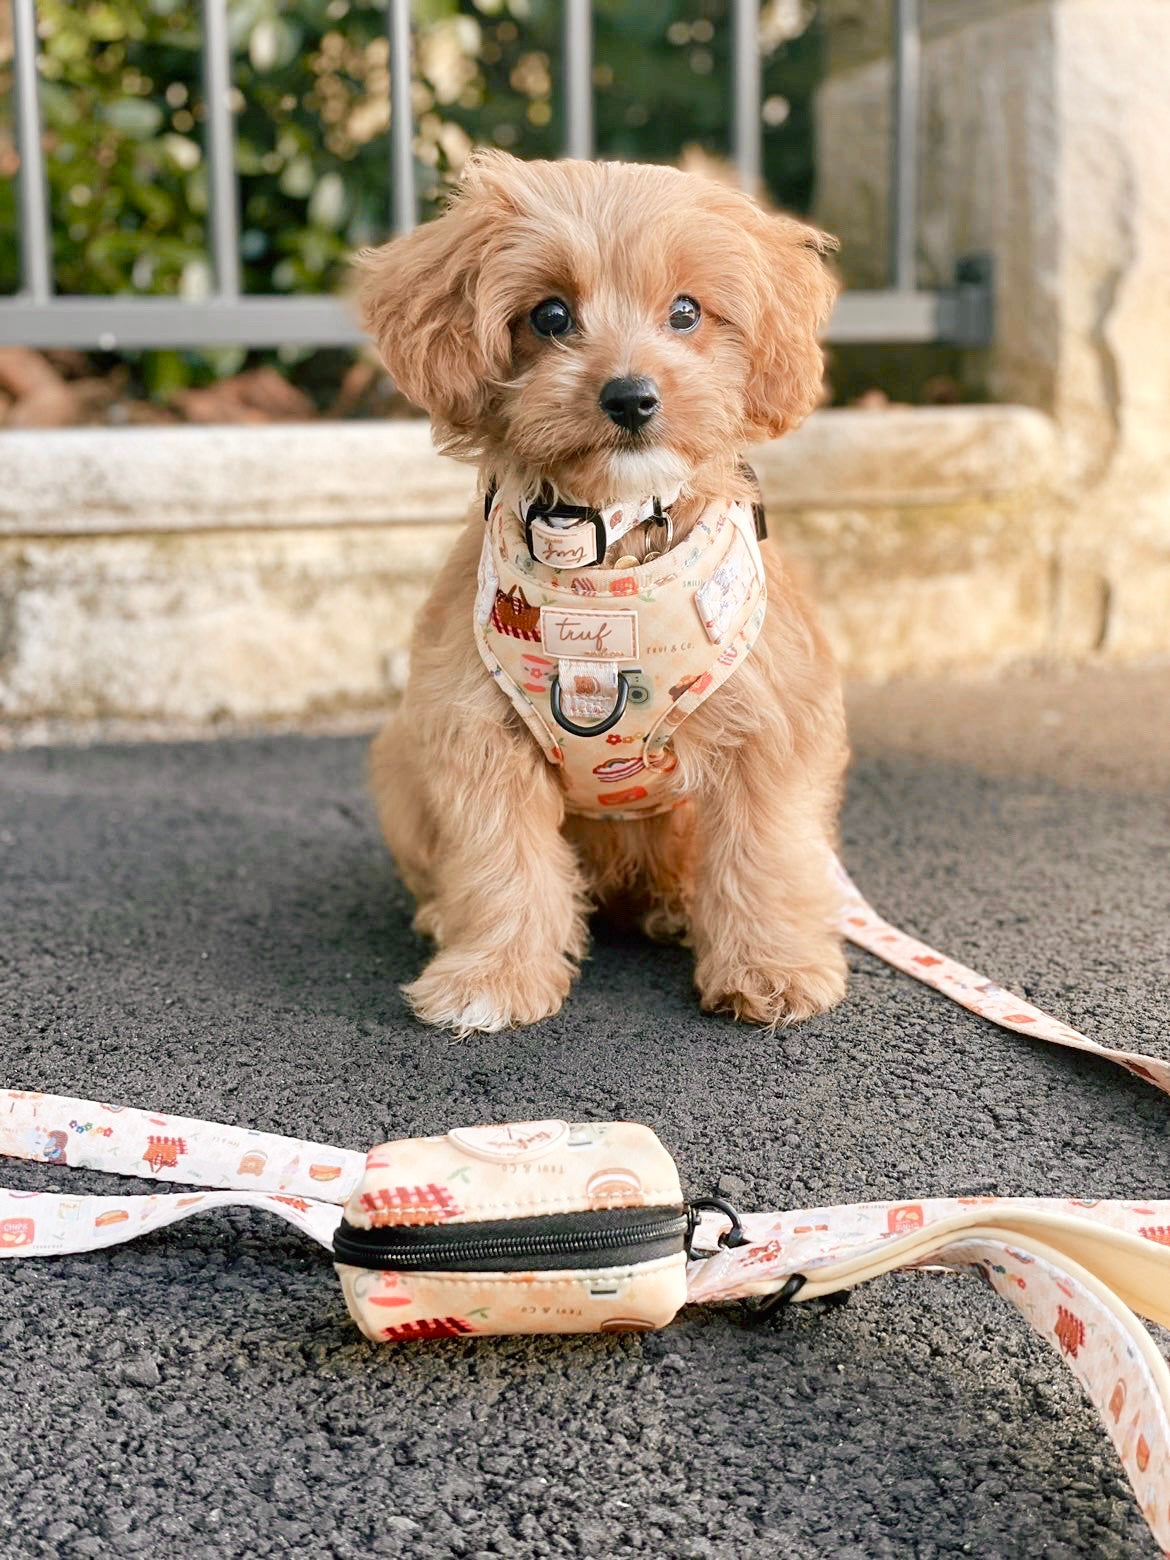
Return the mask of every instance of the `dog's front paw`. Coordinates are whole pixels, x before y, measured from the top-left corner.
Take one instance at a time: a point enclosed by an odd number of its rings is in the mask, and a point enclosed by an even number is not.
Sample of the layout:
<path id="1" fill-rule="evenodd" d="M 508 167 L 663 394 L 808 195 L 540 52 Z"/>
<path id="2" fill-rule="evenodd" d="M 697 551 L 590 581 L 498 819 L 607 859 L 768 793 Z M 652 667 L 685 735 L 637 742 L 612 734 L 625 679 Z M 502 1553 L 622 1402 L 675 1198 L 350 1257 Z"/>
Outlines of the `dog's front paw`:
<path id="1" fill-rule="evenodd" d="M 793 968 L 759 958 L 731 962 L 711 955 L 703 958 L 696 969 L 696 982 L 704 1011 L 728 1011 L 741 1020 L 777 1030 L 835 1007 L 846 995 L 847 967 L 842 953 L 838 948 L 818 960 Z"/>
<path id="2" fill-rule="evenodd" d="M 561 1008 L 575 972 L 570 960 L 558 954 L 543 961 L 514 959 L 451 948 L 437 954 L 416 980 L 402 989 L 417 1017 L 423 1022 L 451 1030 L 460 1039 L 475 1033 L 492 1033 L 508 1027 L 536 1023 L 555 1014 Z"/>

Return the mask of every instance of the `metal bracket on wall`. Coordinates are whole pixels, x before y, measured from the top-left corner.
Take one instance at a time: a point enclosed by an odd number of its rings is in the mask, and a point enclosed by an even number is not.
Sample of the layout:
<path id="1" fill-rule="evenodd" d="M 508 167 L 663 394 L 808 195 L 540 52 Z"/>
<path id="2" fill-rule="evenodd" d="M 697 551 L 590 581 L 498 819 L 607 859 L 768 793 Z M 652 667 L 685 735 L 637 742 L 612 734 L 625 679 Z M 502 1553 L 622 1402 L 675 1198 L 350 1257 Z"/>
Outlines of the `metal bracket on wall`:
<path id="1" fill-rule="evenodd" d="M 994 262 L 991 254 L 979 253 L 961 257 L 956 266 L 953 300 L 954 319 L 952 332 L 948 338 L 956 344 L 968 347 L 985 347 L 992 343 L 994 331 Z"/>
<path id="2" fill-rule="evenodd" d="M 833 345 L 937 343 L 979 348 L 991 344 L 993 328 L 993 263 L 990 255 L 975 255 L 962 258 L 957 265 L 955 287 L 943 290 L 861 290 L 842 294 L 824 336 Z"/>

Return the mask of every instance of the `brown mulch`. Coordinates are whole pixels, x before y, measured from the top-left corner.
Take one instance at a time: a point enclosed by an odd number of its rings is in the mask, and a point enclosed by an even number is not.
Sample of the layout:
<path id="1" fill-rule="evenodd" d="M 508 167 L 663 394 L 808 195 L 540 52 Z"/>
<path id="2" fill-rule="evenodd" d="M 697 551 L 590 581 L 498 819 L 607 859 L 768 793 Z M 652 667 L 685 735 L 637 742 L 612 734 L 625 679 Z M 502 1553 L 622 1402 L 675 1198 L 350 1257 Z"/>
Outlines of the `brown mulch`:
<path id="1" fill-rule="evenodd" d="M 110 426 L 287 422 L 313 419 L 418 415 L 376 363 L 360 358 L 347 367 L 336 382 L 316 400 L 270 365 L 253 366 L 208 386 L 179 390 L 164 402 L 145 399 L 133 391 L 130 366 L 121 363 L 102 371 L 87 354 L 66 348 L 40 352 L 24 347 L 0 347 L 0 428 L 17 429 Z"/>
<path id="2" fill-rule="evenodd" d="M 65 348 L 40 352 L 23 347 L 0 347 L 0 428 L 56 428 L 76 426 L 112 426 L 198 424 L 255 424 L 328 418 L 409 417 L 421 415 L 396 390 L 383 369 L 365 356 L 355 359 L 312 397 L 269 364 L 256 365 L 205 387 L 179 390 L 164 402 L 145 399 L 133 393 L 130 367 L 124 363 L 103 369 L 84 353 Z M 965 399 L 961 385 L 949 376 L 940 375 L 926 381 L 920 399 L 925 404 L 954 404 Z M 879 411 L 908 404 L 892 400 L 886 391 L 874 385 L 847 403 L 858 409 Z M 832 389 L 827 383 L 822 405 L 832 402 Z"/>

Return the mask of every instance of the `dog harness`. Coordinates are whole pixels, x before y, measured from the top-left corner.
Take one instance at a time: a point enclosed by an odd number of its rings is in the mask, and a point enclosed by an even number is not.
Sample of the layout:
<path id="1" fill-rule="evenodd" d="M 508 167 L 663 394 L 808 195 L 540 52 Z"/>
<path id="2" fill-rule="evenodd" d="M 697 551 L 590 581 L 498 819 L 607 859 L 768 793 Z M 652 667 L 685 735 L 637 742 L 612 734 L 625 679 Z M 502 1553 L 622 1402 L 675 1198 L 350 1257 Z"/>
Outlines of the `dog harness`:
<path id="1" fill-rule="evenodd" d="M 644 520 L 669 521 L 659 500 L 601 511 L 509 503 L 497 493 L 489 496 L 474 618 L 475 635 L 482 659 L 561 776 L 569 811 L 594 817 L 633 818 L 669 811 L 686 799 L 670 740 L 684 720 L 742 665 L 758 636 L 765 614 L 766 587 L 752 504 L 722 500 L 710 502 L 684 542 L 635 566 L 607 569 L 596 567 L 609 544 Z"/>

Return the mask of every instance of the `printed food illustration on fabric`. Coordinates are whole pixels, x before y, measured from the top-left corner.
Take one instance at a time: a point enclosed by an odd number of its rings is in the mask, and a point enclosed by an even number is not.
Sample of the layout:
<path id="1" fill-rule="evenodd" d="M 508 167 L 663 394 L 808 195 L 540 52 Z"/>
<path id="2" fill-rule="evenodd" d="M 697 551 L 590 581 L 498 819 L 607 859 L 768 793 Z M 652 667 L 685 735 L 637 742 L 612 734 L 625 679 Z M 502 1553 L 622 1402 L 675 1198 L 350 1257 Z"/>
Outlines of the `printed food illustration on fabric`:
<path id="1" fill-rule="evenodd" d="M 66 1149 L 68 1142 L 68 1135 L 65 1131 L 55 1130 L 47 1133 L 38 1156 L 46 1163 L 63 1165 L 67 1163 Z"/>
<path id="2" fill-rule="evenodd" d="M 1073 1357 L 1077 1355 L 1079 1348 L 1084 1345 L 1086 1336 L 1084 1324 L 1069 1308 L 1062 1305 L 1057 1308 L 1057 1318 L 1053 1327 L 1053 1331 L 1064 1353 Z"/>
<path id="3" fill-rule="evenodd" d="M 18 1248 L 32 1243 L 35 1237 L 35 1223 L 31 1218 L 22 1217 L 0 1219 L 0 1247 L 8 1249 Z"/>
<path id="4" fill-rule="evenodd" d="M 546 656 L 527 653 L 521 657 L 522 687 L 529 694 L 548 694 L 552 677 L 556 669 L 556 661 Z"/>
<path id="5" fill-rule="evenodd" d="M 695 601 L 706 632 L 713 643 L 720 643 L 726 635 L 733 621 L 745 605 L 757 582 L 756 569 L 746 546 L 738 535 L 727 557 L 722 560 L 709 579 L 695 592 Z"/>
<path id="6" fill-rule="evenodd" d="M 645 768 L 643 757 L 635 755 L 628 758 L 613 758 L 606 760 L 594 767 L 592 773 L 604 784 L 619 783 L 631 779 Z"/>
<path id="7" fill-rule="evenodd" d="M 380 1336 L 386 1342 L 428 1341 L 461 1337 L 472 1334 L 474 1330 L 470 1323 L 459 1317 L 447 1316 L 438 1318 L 423 1318 L 397 1325 L 389 1326 L 382 1330 Z"/>
<path id="8" fill-rule="evenodd" d="M 501 634 L 534 642 L 541 642 L 540 609 L 529 602 L 522 588 L 517 583 L 507 592 L 498 587 L 491 615 L 492 626 Z"/>
<path id="9" fill-rule="evenodd" d="M 179 1157 L 187 1152 L 187 1146 L 183 1138 L 158 1136 L 153 1135 L 148 1138 L 147 1149 L 142 1157 L 155 1174 L 165 1168 L 177 1168 Z"/>
<path id="10" fill-rule="evenodd" d="M 370 1226 L 431 1224 L 456 1217 L 461 1211 L 450 1192 L 444 1187 L 432 1183 L 425 1185 L 410 1185 L 379 1188 L 375 1191 L 363 1193 L 360 1198 L 361 1206 L 368 1215 Z"/>

